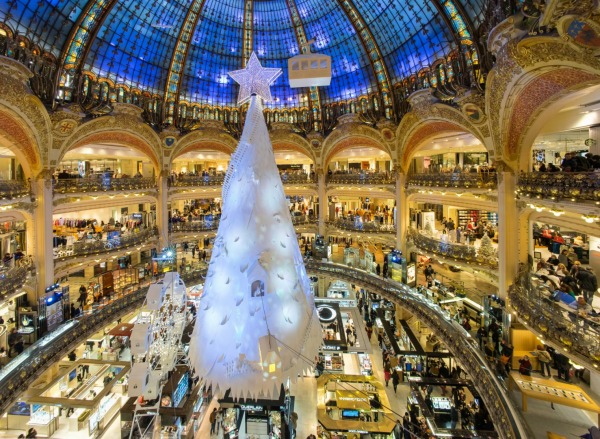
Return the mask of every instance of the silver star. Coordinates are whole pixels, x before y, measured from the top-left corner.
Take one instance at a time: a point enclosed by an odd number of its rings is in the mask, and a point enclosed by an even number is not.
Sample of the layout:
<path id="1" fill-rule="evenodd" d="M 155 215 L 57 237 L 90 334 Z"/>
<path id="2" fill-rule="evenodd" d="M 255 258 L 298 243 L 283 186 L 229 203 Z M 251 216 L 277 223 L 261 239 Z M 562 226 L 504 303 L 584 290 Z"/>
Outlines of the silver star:
<path id="1" fill-rule="evenodd" d="M 259 96 L 267 102 L 271 101 L 271 96 L 270 87 L 281 74 L 283 70 L 276 68 L 263 68 L 254 52 L 253 51 L 245 69 L 227 72 L 240 86 L 238 98 L 238 106 L 249 100 L 253 93 Z"/>

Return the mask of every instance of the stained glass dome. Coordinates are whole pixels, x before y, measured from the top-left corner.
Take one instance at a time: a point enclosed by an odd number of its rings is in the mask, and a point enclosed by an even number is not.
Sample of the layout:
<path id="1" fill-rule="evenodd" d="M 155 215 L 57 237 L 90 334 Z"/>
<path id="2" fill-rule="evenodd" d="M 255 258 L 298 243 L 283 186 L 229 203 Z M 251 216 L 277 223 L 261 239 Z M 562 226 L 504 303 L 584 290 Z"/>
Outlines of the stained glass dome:
<path id="1" fill-rule="evenodd" d="M 13 32 L 26 38 L 43 51 L 51 53 L 66 71 L 90 72 L 96 77 L 175 100 L 222 106 L 235 106 L 237 89 L 225 72 L 242 68 L 253 49 L 264 66 L 284 69 L 283 77 L 274 85 L 272 107 L 297 107 L 307 98 L 307 90 L 290 88 L 287 81 L 287 59 L 301 53 L 302 43 L 314 38 L 312 50 L 332 57 L 332 84 L 318 92 L 321 105 L 388 90 L 395 84 L 470 44 L 485 12 L 485 0 L 128 0 L 9 0 L 0 4 L 0 22 Z"/>

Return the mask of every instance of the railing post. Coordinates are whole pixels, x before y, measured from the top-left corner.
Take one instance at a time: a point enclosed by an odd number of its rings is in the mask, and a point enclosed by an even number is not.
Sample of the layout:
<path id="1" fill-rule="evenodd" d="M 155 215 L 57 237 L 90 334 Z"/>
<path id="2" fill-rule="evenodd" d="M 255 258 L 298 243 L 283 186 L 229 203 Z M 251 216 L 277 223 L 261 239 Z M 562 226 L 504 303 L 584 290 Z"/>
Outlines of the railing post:
<path id="1" fill-rule="evenodd" d="M 34 229 L 34 241 L 28 251 L 33 254 L 37 265 L 36 277 L 37 281 L 35 298 L 29 298 L 31 303 L 36 303 L 37 299 L 45 294 L 45 288 L 54 283 L 54 266 L 53 243 L 52 218 L 53 206 L 52 169 L 44 169 L 35 176 L 32 182 L 32 191 L 36 198 L 36 206 L 34 210 L 34 220 L 32 226 Z"/>

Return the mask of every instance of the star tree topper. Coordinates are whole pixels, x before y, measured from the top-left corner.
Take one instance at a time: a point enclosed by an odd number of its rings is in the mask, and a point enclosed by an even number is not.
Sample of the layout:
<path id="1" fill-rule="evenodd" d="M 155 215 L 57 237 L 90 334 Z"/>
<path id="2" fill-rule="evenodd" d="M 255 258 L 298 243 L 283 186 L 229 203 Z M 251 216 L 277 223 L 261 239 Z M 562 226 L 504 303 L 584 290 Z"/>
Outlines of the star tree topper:
<path id="1" fill-rule="evenodd" d="M 240 86 L 238 98 L 238 106 L 248 101 L 254 93 L 268 102 L 272 100 L 270 89 L 270 85 L 281 75 L 282 70 L 278 68 L 263 68 L 254 52 L 253 51 L 245 69 L 228 72 L 229 76 L 233 78 Z"/>

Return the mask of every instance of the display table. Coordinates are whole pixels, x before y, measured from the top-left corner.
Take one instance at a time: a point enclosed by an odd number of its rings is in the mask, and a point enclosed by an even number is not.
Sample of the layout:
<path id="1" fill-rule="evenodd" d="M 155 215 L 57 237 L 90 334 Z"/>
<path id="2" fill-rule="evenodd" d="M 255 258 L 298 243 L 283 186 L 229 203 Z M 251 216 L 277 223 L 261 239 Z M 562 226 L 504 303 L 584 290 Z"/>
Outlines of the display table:
<path id="1" fill-rule="evenodd" d="M 585 392 L 577 386 L 552 380 L 537 378 L 529 376 L 524 376 L 516 372 L 510 372 L 509 389 L 512 389 L 515 385 L 522 394 L 522 408 L 523 412 L 527 412 L 527 397 L 532 398 L 568 406 L 597 413 L 600 424 L 600 406 Z"/>

